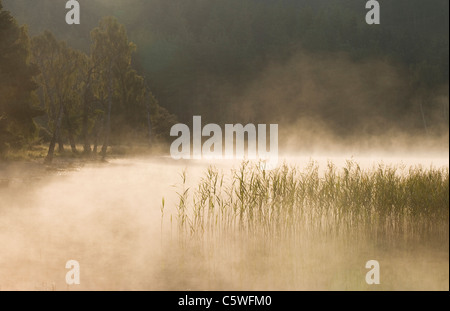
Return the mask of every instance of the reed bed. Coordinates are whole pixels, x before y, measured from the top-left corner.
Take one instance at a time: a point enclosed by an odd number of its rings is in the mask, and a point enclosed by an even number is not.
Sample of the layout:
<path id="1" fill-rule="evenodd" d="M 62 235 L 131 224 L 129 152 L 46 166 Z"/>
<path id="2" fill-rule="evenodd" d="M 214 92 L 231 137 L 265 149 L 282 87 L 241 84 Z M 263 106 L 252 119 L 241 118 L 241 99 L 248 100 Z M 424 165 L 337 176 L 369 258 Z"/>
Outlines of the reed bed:
<path id="1" fill-rule="evenodd" d="M 330 162 L 325 169 L 312 161 L 303 169 L 287 164 L 266 172 L 259 163 L 243 162 L 238 168 L 225 173 L 212 166 L 208 168 L 199 182 L 192 187 L 185 172 L 181 173 L 174 222 L 171 214 L 170 220 L 172 231 L 170 243 L 165 243 L 172 258 L 177 282 L 173 288 L 179 288 L 179 280 L 185 280 L 190 288 L 205 289 L 357 289 L 371 289 L 364 281 L 364 265 L 367 260 L 385 258 L 383 268 L 391 272 L 384 278 L 384 289 L 414 289 L 447 288 L 448 277 L 441 282 L 437 275 L 448 275 L 449 203 L 449 171 L 447 167 L 439 168 L 417 166 L 411 167 L 380 164 L 369 169 L 362 169 L 355 161 L 347 161 L 345 167 L 338 168 Z M 417 268 L 413 274 L 400 270 L 407 262 L 410 267 Z M 167 223 L 165 202 L 163 198 L 162 213 L 162 224 Z"/>
<path id="2" fill-rule="evenodd" d="M 266 171 L 257 163 L 243 162 L 239 169 L 233 170 L 227 176 L 213 167 L 209 167 L 195 190 L 186 187 L 186 173 L 182 173 L 182 183 L 178 196 L 177 213 L 178 233 L 181 240 L 193 239 L 198 241 L 223 236 L 231 236 L 237 234 L 241 237 L 264 237 L 270 240 L 295 238 L 297 234 L 332 235 L 366 234 L 375 239 L 382 237 L 386 239 L 402 237 L 407 239 L 435 237 L 448 238 L 449 196 L 449 175 L 448 168 L 434 168 L 390 166 L 381 164 L 371 169 L 361 169 L 359 165 L 353 161 L 347 161 L 347 165 L 340 169 L 330 162 L 325 170 L 320 170 L 319 165 L 312 161 L 305 169 L 300 170 L 296 167 L 285 164 L 274 170 Z"/>

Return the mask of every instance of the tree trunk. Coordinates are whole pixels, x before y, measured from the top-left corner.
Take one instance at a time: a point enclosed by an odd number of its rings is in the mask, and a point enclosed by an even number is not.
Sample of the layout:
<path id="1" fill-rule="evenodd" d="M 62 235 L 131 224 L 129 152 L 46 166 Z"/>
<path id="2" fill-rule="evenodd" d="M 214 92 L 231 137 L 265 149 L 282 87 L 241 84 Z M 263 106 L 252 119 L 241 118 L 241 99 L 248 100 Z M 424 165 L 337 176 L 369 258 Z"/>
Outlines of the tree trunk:
<path id="1" fill-rule="evenodd" d="M 98 150 L 98 134 L 97 136 L 96 134 L 94 143 L 93 152 L 95 154 L 97 154 Z"/>
<path id="2" fill-rule="evenodd" d="M 51 163 L 53 159 L 54 151 L 57 139 L 60 137 L 60 129 L 64 112 L 64 108 L 62 104 L 61 103 L 59 110 L 57 120 L 52 138 L 49 147 L 48 153 L 45 160 L 45 163 Z"/>
<path id="3" fill-rule="evenodd" d="M 88 128 L 88 120 L 87 113 L 83 112 L 83 124 L 82 135 L 84 143 L 83 146 L 83 150 L 84 154 L 89 155 L 91 152 L 91 146 L 89 142 L 89 138 L 88 131 L 87 126 Z"/>
<path id="4" fill-rule="evenodd" d="M 69 141 L 71 148 L 72 153 L 77 154 L 78 154 L 78 152 L 76 148 L 76 143 L 74 138 L 72 125 L 68 116 L 66 117 L 68 129 L 68 135 Z"/>
<path id="5" fill-rule="evenodd" d="M 104 135 L 104 140 L 102 148 L 102 159 L 104 160 L 106 157 L 106 153 L 109 143 L 111 124 L 111 116 L 113 88 L 112 69 L 112 62 L 110 65 L 109 76 L 108 97 L 108 106 L 106 123 L 106 127 Z"/>
<path id="6" fill-rule="evenodd" d="M 89 105 L 92 97 L 91 94 L 90 83 L 91 77 L 91 73 L 90 71 L 89 75 L 84 96 L 83 110 L 82 127 L 82 135 L 84 144 L 83 147 L 83 151 L 85 155 L 89 155 L 91 152 L 91 147 L 89 141 L 88 129 L 89 113 Z"/>
<path id="7" fill-rule="evenodd" d="M 97 119 L 94 128 L 95 135 L 94 138 L 94 144 L 93 151 L 96 155 L 98 151 L 98 143 L 102 132 L 104 127 L 104 116 L 100 117 L 97 117 Z"/>
<path id="8" fill-rule="evenodd" d="M 93 153 L 96 154 L 97 154 L 98 150 L 98 143 L 100 132 L 100 126 L 96 124 L 95 127 L 95 133 L 94 140 Z"/>
<path id="9" fill-rule="evenodd" d="M 59 129 L 57 138 L 58 142 L 58 152 L 60 153 L 64 153 L 65 149 L 64 151 L 64 144 L 61 133 L 61 129 L 60 131 Z"/>

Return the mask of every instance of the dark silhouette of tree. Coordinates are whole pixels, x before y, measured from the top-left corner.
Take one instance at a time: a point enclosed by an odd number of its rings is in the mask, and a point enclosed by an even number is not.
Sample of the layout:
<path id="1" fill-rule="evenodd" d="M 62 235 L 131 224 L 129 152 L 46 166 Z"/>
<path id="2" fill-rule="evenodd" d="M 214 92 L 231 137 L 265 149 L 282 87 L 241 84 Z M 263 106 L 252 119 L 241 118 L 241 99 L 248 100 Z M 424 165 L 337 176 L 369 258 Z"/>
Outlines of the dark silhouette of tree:
<path id="1" fill-rule="evenodd" d="M 36 130 L 33 118 L 42 114 L 42 111 L 36 108 L 33 104 L 33 91 L 38 87 L 32 79 L 38 72 L 37 67 L 29 62 L 29 40 L 26 27 L 19 27 L 14 19 L 9 12 L 4 10 L 0 1 L 0 153 L 4 153 L 9 147 L 19 148 L 25 145 L 33 136 Z"/>

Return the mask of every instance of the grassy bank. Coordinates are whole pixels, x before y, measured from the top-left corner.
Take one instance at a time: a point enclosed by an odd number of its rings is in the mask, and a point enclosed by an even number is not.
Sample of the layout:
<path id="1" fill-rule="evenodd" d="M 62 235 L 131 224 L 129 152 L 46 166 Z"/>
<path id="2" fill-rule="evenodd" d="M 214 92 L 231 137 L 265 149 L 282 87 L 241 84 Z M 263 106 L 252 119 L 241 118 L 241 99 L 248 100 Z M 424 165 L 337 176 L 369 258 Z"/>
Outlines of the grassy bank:
<path id="1" fill-rule="evenodd" d="M 165 145 L 160 143 L 151 146 L 147 143 L 131 143 L 129 144 L 115 145 L 108 148 L 107 155 L 109 157 L 129 157 L 147 155 L 161 154 L 169 148 Z M 0 155 L 0 161 L 6 162 L 25 161 L 44 161 L 48 151 L 48 145 L 39 144 L 19 149 L 11 149 Z M 60 152 L 57 147 L 55 150 L 54 157 L 55 161 L 74 160 L 92 160 L 101 159 L 100 151 L 101 147 L 99 148 L 97 153 L 92 152 L 87 155 L 83 153 L 83 145 L 79 144 L 76 147 L 77 151 L 76 153 L 72 152 L 70 146 L 65 146 L 64 151 Z"/>

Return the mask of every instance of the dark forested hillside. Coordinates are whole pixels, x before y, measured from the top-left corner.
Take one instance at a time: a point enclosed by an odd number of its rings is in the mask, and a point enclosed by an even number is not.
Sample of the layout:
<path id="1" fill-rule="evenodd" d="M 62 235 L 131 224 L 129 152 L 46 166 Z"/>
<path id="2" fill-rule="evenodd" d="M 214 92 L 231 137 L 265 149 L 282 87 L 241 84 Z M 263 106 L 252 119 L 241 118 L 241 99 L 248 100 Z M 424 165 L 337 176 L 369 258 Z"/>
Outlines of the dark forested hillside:
<path id="1" fill-rule="evenodd" d="M 133 66 L 145 79 L 158 102 L 183 121 L 189 123 L 195 113 L 212 122 L 279 122 L 284 119 L 293 122 L 302 117 L 312 117 L 323 121 L 332 129 L 344 135 L 360 131 L 376 132 L 389 128 L 429 132 L 431 128 L 448 131 L 449 5 L 448 0 L 409 0 L 381 1 L 381 25 L 366 25 L 365 20 L 365 2 L 358 0 L 154 0 L 80 0 L 82 12 L 81 25 L 65 25 L 64 1 L 41 0 L 32 2 L 25 0 L 3 0 L 4 6 L 13 13 L 21 24 L 27 24 L 31 35 L 37 35 L 46 29 L 70 46 L 88 53 L 91 45 L 90 32 L 102 17 L 112 15 L 126 26 L 128 37 L 138 46 L 133 56 Z"/>

